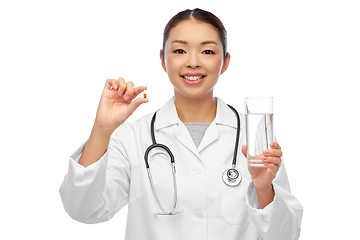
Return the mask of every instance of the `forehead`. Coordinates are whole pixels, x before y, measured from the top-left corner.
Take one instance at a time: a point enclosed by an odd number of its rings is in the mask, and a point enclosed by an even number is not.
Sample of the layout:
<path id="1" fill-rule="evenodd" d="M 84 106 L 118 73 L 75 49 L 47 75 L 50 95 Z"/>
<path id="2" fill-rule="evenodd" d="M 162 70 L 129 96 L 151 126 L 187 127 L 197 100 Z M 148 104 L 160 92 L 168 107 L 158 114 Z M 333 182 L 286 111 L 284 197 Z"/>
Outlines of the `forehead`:
<path id="1" fill-rule="evenodd" d="M 182 40 L 186 41 L 190 43 L 195 43 L 212 40 L 220 44 L 221 42 L 218 31 L 217 31 L 215 27 L 210 24 L 203 22 L 195 20 L 186 20 L 179 23 L 173 28 L 170 30 L 169 37 L 167 41 L 171 43 L 174 40 Z"/>

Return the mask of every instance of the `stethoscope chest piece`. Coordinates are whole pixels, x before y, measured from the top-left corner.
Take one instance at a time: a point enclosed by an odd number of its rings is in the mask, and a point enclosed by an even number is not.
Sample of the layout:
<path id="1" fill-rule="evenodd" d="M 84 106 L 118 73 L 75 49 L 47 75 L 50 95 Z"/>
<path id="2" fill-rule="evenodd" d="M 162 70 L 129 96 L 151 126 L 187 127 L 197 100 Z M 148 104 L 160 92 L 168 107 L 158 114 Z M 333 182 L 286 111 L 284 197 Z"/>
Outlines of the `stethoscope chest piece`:
<path id="1" fill-rule="evenodd" d="M 240 184 L 242 178 L 240 174 L 237 169 L 233 168 L 232 168 L 225 170 L 222 176 L 222 178 L 225 184 L 229 186 L 234 187 Z"/>

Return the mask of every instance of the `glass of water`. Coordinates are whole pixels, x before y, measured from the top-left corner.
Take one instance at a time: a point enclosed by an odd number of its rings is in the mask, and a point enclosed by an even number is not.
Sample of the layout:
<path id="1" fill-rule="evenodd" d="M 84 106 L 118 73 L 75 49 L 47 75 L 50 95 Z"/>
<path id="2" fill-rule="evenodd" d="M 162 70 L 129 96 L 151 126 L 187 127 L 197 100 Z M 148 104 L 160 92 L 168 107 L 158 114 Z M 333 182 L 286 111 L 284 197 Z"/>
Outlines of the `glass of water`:
<path id="1" fill-rule="evenodd" d="M 270 143 L 274 141 L 273 116 L 273 97 L 248 97 L 244 99 L 245 107 L 246 134 L 247 156 L 249 166 L 258 167 L 263 167 L 264 165 L 260 155 L 266 150 L 271 148 Z"/>

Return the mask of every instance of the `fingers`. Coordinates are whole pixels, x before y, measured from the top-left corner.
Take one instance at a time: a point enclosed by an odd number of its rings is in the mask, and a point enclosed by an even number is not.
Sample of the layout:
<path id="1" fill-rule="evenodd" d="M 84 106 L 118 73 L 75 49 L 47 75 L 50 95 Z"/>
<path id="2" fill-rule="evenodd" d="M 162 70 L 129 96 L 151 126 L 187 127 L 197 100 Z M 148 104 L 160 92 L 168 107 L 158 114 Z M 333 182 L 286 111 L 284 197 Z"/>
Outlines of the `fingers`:
<path id="1" fill-rule="evenodd" d="M 118 89 L 118 85 L 119 86 L 116 79 L 108 79 L 106 82 L 105 87 L 103 88 L 108 89 Z"/>
<path id="2" fill-rule="evenodd" d="M 266 167 L 271 168 L 277 168 L 276 173 L 281 163 L 282 151 L 280 150 L 281 148 L 279 144 L 275 142 L 270 143 L 271 149 L 266 150 L 263 152 L 264 156 L 264 157 L 263 161 Z"/>
<path id="3" fill-rule="evenodd" d="M 257 160 L 262 160 L 264 156 L 263 154 L 258 155 L 254 156 L 251 155 L 247 153 L 247 145 L 242 145 L 242 146 L 241 150 L 243 154 L 245 157 L 246 158 L 249 160 L 253 160 L 253 162 L 259 164 L 263 162 L 260 161 L 254 161 Z"/>
<path id="4" fill-rule="evenodd" d="M 138 96 L 138 94 L 142 93 L 143 91 L 144 90 L 148 88 L 145 86 L 140 86 L 140 87 L 133 89 L 133 93 L 131 98 L 129 99 L 132 101 L 129 105 L 129 110 L 131 113 L 132 114 L 136 109 L 138 107 L 143 103 L 145 103 L 149 101 L 147 98 L 139 98 L 133 101 L 132 100 Z"/>
<path id="5" fill-rule="evenodd" d="M 105 85 L 105 89 L 112 90 L 116 90 L 118 94 L 118 96 L 123 98 L 125 101 L 130 102 L 138 96 L 143 90 L 147 89 L 147 87 L 146 86 L 142 86 L 137 88 L 134 87 L 134 83 L 130 81 L 128 82 L 124 82 L 126 81 L 122 78 L 118 78 L 120 79 L 108 79 Z"/>
<path id="6" fill-rule="evenodd" d="M 263 152 L 263 154 L 255 156 L 247 155 L 247 146 L 243 144 L 241 150 L 243 155 L 253 164 L 264 164 L 266 168 L 270 168 L 273 173 L 277 172 L 281 164 L 281 160 L 282 152 L 278 143 L 272 141 L 271 145 L 271 149 L 268 149 Z M 257 160 L 263 160 L 261 161 L 255 161 Z"/>
<path id="7" fill-rule="evenodd" d="M 275 142 L 271 142 L 270 147 L 273 149 L 281 149 L 281 148 L 279 144 Z"/>
<path id="8" fill-rule="evenodd" d="M 276 175 L 279 170 L 280 166 L 278 165 L 268 163 L 264 163 L 264 166 L 268 169 L 269 169 L 274 178 L 275 178 Z"/>
<path id="9" fill-rule="evenodd" d="M 133 82 L 130 81 L 125 84 L 125 89 L 121 91 L 124 95 L 124 100 L 129 101 L 133 97 L 134 93 L 134 86 Z"/>
<path id="10" fill-rule="evenodd" d="M 282 156 L 282 152 L 280 147 L 278 143 L 274 142 L 272 142 L 270 146 L 271 146 L 271 149 L 268 149 L 263 152 L 264 155 L 267 156 L 271 156 L 280 157 Z"/>
<path id="11" fill-rule="evenodd" d="M 266 150 L 263 152 L 264 156 L 270 156 L 281 157 L 282 155 L 282 151 L 277 149 L 269 149 L 267 150 Z"/>
<path id="12" fill-rule="evenodd" d="M 145 90 L 147 90 L 147 87 L 145 86 L 141 86 L 134 89 L 134 93 L 133 96 L 135 96 L 131 99 L 133 99 Z"/>
<path id="13" fill-rule="evenodd" d="M 139 98 L 131 102 L 128 106 L 128 110 L 131 115 L 137 108 L 138 107 L 143 103 L 149 102 L 148 101 L 148 99 L 143 98 Z"/>
<path id="14" fill-rule="evenodd" d="M 263 162 L 266 166 L 268 163 L 268 165 L 272 164 L 278 166 L 280 166 L 281 162 L 281 158 L 277 157 L 265 157 L 263 158 Z"/>

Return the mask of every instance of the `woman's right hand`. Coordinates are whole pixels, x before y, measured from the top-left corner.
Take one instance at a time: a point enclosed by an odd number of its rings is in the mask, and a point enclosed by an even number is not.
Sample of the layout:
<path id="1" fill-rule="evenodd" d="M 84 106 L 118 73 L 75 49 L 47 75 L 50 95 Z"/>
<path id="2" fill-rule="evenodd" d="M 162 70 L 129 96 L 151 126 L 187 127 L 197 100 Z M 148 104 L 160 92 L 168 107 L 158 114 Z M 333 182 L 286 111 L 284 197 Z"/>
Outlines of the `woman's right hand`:
<path id="1" fill-rule="evenodd" d="M 134 84 L 130 81 L 126 83 L 123 78 L 119 78 L 118 80 L 114 79 L 107 79 L 100 101 L 97 112 L 94 126 L 112 132 L 118 127 L 125 122 L 126 119 L 135 111 L 137 107 L 144 103 L 148 102 L 148 99 L 144 98 L 138 98 L 134 100 L 142 91 L 148 88 L 144 86 L 134 88 Z"/>

